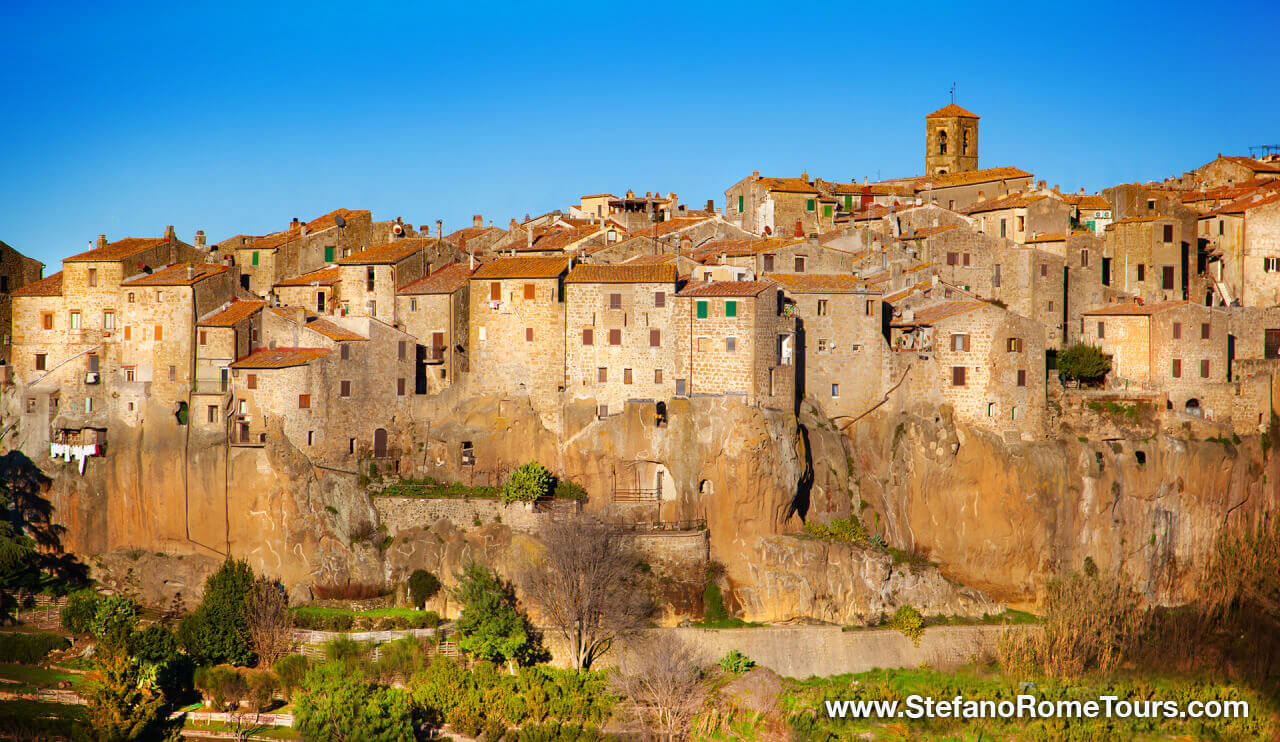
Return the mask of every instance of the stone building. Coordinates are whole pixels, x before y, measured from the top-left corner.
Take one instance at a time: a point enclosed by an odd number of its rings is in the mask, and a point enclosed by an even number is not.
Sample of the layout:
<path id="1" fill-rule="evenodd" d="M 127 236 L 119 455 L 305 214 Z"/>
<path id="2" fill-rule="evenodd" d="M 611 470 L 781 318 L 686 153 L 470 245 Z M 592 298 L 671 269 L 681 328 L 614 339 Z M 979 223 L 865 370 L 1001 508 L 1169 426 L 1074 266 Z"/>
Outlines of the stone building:
<path id="1" fill-rule="evenodd" d="M 1188 173 L 1190 183 L 1201 188 L 1208 188 L 1240 184 L 1252 180 L 1270 180 L 1280 178 L 1280 165 L 1240 156 L 1225 156 L 1219 153 L 1214 160 Z"/>
<path id="2" fill-rule="evenodd" d="M 953 211 L 961 210 L 983 198 L 997 198 L 1026 189 L 1033 184 L 1033 175 L 1016 167 L 1002 167 L 943 174 L 933 174 L 910 180 L 921 203 L 935 203 Z"/>
<path id="3" fill-rule="evenodd" d="M 306 223 L 294 219 L 287 229 L 248 241 L 229 249 L 239 270 L 241 287 L 265 298 L 271 288 L 282 280 L 315 271 L 347 255 L 387 241 L 379 237 L 395 228 L 374 228 L 371 211 L 339 209 Z"/>
<path id="4" fill-rule="evenodd" d="M 4 242 L 0 240 L 0 332 L 3 336 L 0 346 L 0 365 L 9 363 L 13 339 L 12 320 L 13 314 L 12 293 L 28 285 L 41 280 L 44 266 L 41 262 L 25 256 Z"/>
<path id="5" fill-rule="evenodd" d="M 272 294 L 281 304 L 306 307 L 317 313 L 331 315 L 337 313 L 342 305 L 340 290 L 342 279 L 342 270 L 339 266 L 333 265 L 277 282 L 272 288 Z"/>
<path id="6" fill-rule="evenodd" d="M 263 311 L 267 302 L 260 300 L 233 299 L 200 317 L 197 323 L 197 336 L 195 360 L 195 381 L 190 408 L 191 424 L 214 433 L 215 438 L 229 430 L 227 417 L 233 412 L 231 373 L 231 364 L 255 351 L 262 333 Z"/>
<path id="7" fill-rule="evenodd" d="M 619 411 L 627 400 L 667 400 L 676 394 L 677 379 L 685 379 L 686 358 L 678 348 L 676 314 L 677 271 L 674 263 L 641 265 L 578 265 L 565 276 L 565 388 L 570 399 L 593 399 L 604 413 Z"/>
<path id="8" fill-rule="evenodd" d="M 761 235 L 800 236 L 827 231 L 834 228 L 837 200 L 821 191 L 805 172 L 798 178 L 773 178 L 760 176 L 759 171 L 754 171 L 751 176 L 740 181 L 725 191 L 726 201 L 725 216 L 731 223 L 751 233 Z"/>
<path id="9" fill-rule="evenodd" d="M 926 153 L 925 172 L 931 175 L 944 175 L 978 170 L 978 142 L 979 116 L 953 103 L 926 116 Z"/>
<path id="10" fill-rule="evenodd" d="M 428 275 L 399 288 L 396 298 L 396 315 L 400 328 L 416 339 L 415 357 L 416 361 L 414 389 L 416 394 L 434 394 L 451 385 L 469 370 L 468 348 L 469 284 L 473 270 L 467 263 L 455 262 L 438 268 Z"/>
<path id="11" fill-rule="evenodd" d="M 1238 304 L 1245 306 L 1274 306 L 1280 303 L 1280 190 L 1268 191 L 1259 189 L 1208 214 L 1200 219 L 1199 237 L 1206 245 L 1208 256 L 1207 270 L 1216 293 L 1213 303 L 1229 305 Z"/>
<path id="12" fill-rule="evenodd" d="M 536 407 L 543 410 L 557 406 L 564 387 L 565 342 L 564 279 L 570 268 L 570 259 L 559 257 L 502 257 L 485 263 L 471 275 L 469 290 L 469 326 L 470 377 L 473 390 L 478 393 L 526 394 Z"/>
<path id="13" fill-rule="evenodd" d="M 1188 297 L 1190 288 L 1188 269 L 1194 267 L 1192 245 L 1195 238 L 1194 231 L 1185 231 L 1183 221 L 1173 216 L 1125 217 L 1106 226 L 1103 259 L 1104 283 L 1150 302 L 1184 299 Z"/>
<path id="14" fill-rule="evenodd" d="M 1093 194 L 1085 194 L 1082 188 L 1080 194 L 1063 194 L 1063 200 L 1074 209 L 1072 216 L 1072 230 L 1083 228 L 1098 234 L 1102 234 L 1106 226 L 1112 222 L 1112 208 L 1110 202 L 1101 195 Z"/>
<path id="15" fill-rule="evenodd" d="M 508 235 L 505 230 L 491 226 L 484 226 L 483 215 L 477 214 L 473 216 L 472 226 L 455 231 L 446 236 L 445 240 L 452 244 L 465 253 L 480 255 Z"/>
<path id="16" fill-rule="evenodd" d="M 848 274 L 779 274 L 765 274 L 764 278 L 781 286 L 787 299 L 785 311 L 796 317 L 796 394 L 799 399 L 816 401 L 827 415 L 836 419 L 857 416 L 882 399 L 890 369 L 882 292 L 871 289 L 860 279 Z"/>
<path id="17" fill-rule="evenodd" d="M 747 404 L 795 411 L 795 320 L 783 313 L 783 296 L 777 284 L 761 281 L 717 281 L 687 286 L 677 294 L 676 332 L 683 353 L 688 353 L 687 380 L 677 378 L 675 394 L 680 395 L 742 396 Z"/>
<path id="18" fill-rule="evenodd" d="M 341 297 L 341 313 L 350 316 L 371 316 L 387 324 L 397 324 L 396 299 L 398 289 L 432 272 L 434 268 L 458 260 L 460 253 L 455 246 L 438 238 L 401 238 L 400 239 L 360 251 L 338 260 L 341 278 L 339 289 Z"/>
<path id="19" fill-rule="evenodd" d="M 1010 240 L 1022 244 L 1042 234 L 1052 233 L 1063 234 L 1069 230 L 1073 211 L 1072 207 L 1065 203 L 1058 194 L 1043 190 L 1037 190 L 1010 194 L 999 198 L 981 200 L 964 208 L 962 212 L 974 218 L 980 231 L 990 235 Z"/>

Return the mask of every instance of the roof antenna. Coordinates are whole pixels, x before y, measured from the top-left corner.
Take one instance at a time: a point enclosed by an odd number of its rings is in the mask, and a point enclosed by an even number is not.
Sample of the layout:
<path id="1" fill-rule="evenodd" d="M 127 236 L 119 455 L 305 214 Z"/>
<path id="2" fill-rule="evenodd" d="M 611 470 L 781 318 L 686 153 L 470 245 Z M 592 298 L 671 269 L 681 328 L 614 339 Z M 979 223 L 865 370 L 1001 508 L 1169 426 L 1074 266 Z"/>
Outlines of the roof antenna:
<path id="1" fill-rule="evenodd" d="M 334 221 L 335 225 L 339 228 L 343 228 L 347 225 L 343 216 L 339 214 L 334 214 Z"/>
<path id="2" fill-rule="evenodd" d="M 950 102 L 954 105 L 954 96 L 956 87 L 956 83 L 954 81 L 950 89 Z"/>

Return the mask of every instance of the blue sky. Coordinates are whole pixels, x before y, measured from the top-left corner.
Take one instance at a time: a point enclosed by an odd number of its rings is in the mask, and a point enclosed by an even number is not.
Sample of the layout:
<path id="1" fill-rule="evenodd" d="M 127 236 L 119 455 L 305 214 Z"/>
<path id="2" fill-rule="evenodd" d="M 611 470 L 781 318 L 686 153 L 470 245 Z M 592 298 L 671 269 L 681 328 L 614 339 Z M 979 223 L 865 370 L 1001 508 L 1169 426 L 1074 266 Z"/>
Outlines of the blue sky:
<path id="1" fill-rule="evenodd" d="M 35 3 L 4 0 L 0 7 L 0 142 L 0 239 L 56 268 L 95 237 L 156 236 L 170 223 L 187 242 L 202 227 L 212 242 L 237 233 L 262 234 L 339 207 L 372 209 L 375 216 L 459 228 L 478 212 L 501 226 L 513 217 L 566 206 L 585 193 L 662 190 L 698 207 L 756 168 L 769 175 L 814 175 L 833 180 L 909 176 L 923 170 L 923 115 L 945 104 L 954 81 L 957 102 L 981 115 L 981 166 L 1016 165 L 1068 190 L 1181 174 L 1222 152 L 1247 153 L 1248 145 L 1280 143 L 1280 99 L 1274 88 L 1280 53 L 1265 31 L 1280 19 L 1274 4 L 1021 5 L 915 4 L 908 11 L 866 4 L 604 3 L 557 7 L 502 3 L 301 4 L 285 3 Z"/>

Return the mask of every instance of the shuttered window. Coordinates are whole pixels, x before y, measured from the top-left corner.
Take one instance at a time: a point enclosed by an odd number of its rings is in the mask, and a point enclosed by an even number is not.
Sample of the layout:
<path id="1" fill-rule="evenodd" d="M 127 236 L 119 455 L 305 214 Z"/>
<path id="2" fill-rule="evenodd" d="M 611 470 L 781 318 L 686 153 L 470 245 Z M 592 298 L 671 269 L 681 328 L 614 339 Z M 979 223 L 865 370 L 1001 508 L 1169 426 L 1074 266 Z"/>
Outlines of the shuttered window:
<path id="1" fill-rule="evenodd" d="M 1207 358 L 1200 361 L 1200 378 L 1208 378 L 1210 374 L 1210 362 Z"/>
<path id="2" fill-rule="evenodd" d="M 334 262 L 335 254 L 335 246 L 326 246 L 324 249 L 324 260 L 326 263 L 330 263 Z"/>
<path id="3" fill-rule="evenodd" d="M 725 317 L 737 317 L 737 301 L 725 301 Z"/>
<path id="4" fill-rule="evenodd" d="M 957 366 L 952 368 L 952 386 L 966 386 L 966 368 L 964 367 Z"/>
<path id="5" fill-rule="evenodd" d="M 1171 374 L 1173 378 L 1181 378 L 1181 359 L 1173 359 L 1172 364 Z"/>
<path id="6" fill-rule="evenodd" d="M 496 281 L 490 283 L 490 301 L 499 301 L 501 298 L 501 283 Z"/>
<path id="7" fill-rule="evenodd" d="M 660 347 L 661 343 L 661 330 L 657 329 L 650 329 L 650 347 Z"/>
<path id="8" fill-rule="evenodd" d="M 525 300 L 531 300 L 535 299 L 536 293 L 535 285 L 531 283 L 525 283 L 523 286 L 523 296 Z"/>
<path id="9" fill-rule="evenodd" d="M 299 397 L 298 407 L 301 409 L 309 409 L 311 405 L 311 400 L 309 394 L 300 394 Z"/>
<path id="10" fill-rule="evenodd" d="M 696 316 L 700 319 L 704 319 L 708 317 L 707 302 L 705 301 L 698 301 L 696 304 Z"/>
<path id="11" fill-rule="evenodd" d="M 593 330 L 589 328 L 582 330 L 582 344 L 585 346 L 593 346 Z"/>
<path id="12" fill-rule="evenodd" d="M 608 338 L 610 346 L 617 346 L 621 345 L 621 340 L 622 338 L 620 329 L 610 329 L 608 333 Z"/>

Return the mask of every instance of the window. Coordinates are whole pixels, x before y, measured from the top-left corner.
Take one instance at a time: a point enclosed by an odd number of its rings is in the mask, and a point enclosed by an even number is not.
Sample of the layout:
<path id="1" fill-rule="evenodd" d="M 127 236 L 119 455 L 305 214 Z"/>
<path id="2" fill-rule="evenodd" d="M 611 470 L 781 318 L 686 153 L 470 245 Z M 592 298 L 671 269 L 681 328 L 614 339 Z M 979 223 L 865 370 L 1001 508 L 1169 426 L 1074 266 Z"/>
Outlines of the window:
<path id="1" fill-rule="evenodd" d="M 252 390 L 257 388 L 257 375 L 251 373 L 247 375 L 247 379 L 246 384 L 247 388 Z"/>
<path id="2" fill-rule="evenodd" d="M 1041 277 L 1047 277 L 1048 269 L 1048 264 L 1040 264 L 1040 273 Z"/>
<path id="3" fill-rule="evenodd" d="M 1083 248 L 1080 252 L 1080 263 L 1081 267 L 1088 267 L 1088 250 Z"/>
<path id="4" fill-rule="evenodd" d="M 406 378 L 397 378 L 397 396 L 405 396 L 406 392 Z"/>
<path id="5" fill-rule="evenodd" d="M 970 348 L 970 338 L 968 334 L 961 334 L 957 333 L 950 336 L 950 349 L 954 352 L 967 352 Z"/>
<path id="6" fill-rule="evenodd" d="M 342 380 L 340 383 L 340 392 L 339 396 L 345 398 L 350 397 L 351 393 L 351 382 L 348 380 Z"/>
<path id="7" fill-rule="evenodd" d="M 1200 332 L 1201 339 L 1210 339 L 1211 335 L 1211 327 L 1209 323 L 1202 323 L 1201 326 L 1201 334 Z"/>
<path id="8" fill-rule="evenodd" d="M 1006 237 L 1006 219 L 1002 218 L 1000 221 L 1000 237 Z"/>
<path id="9" fill-rule="evenodd" d="M 986 412 L 987 417 L 991 418 L 995 416 L 996 411 L 996 407 L 994 402 L 988 402 Z"/>
<path id="10" fill-rule="evenodd" d="M 823 209 L 823 217 L 831 217 L 832 215 L 833 207 L 829 204 L 824 204 Z"/>
<path id="11" fill-rule="evenodd" d="M 992 283 L 994 288 L 999 288 L 1001 285 L 1001 266 L 995 263 L 993 273 L 993 279 Z"/>
<path id="12" fill-rule="evenodd" d="M 666 291 L 659 291 L 654 293 L 654 306 L 660 308 L 665 307 L 666 301 Z"/>
<path id="13" fill-rule="evenodd" d="M 659 368 L 660 369 L 655 369 L 654 376 L 654 384 L 663 384 L 663 370 Z"/>
<path id="14" fill-rule="evenodd" d="M 417 311 L 417 297 L 411 297 L 409 304 L 410 311 Z"/>
<path id="15" fill-rule="evenodd" d="M 1155 207 L 1155 199 L 1148 199 L 1147 202 L 1147 209 L 1152 211 Z"/>
<path id="16" fill-rule="evenodd" d="M 852 195 L 844 195 L 844 207 L 846 211 L 852 211 L 853 207 L 852 203 L 853 199 Z"/>
<path id="17" fill-rule="evenodd" d="M 633 383 L 632 369 L 628 368 L 624 368 L 623 383 L 629 385 Z"/>
<path id="18" fill-rule="evenodd" d="M 708 315 L 708 305 L 707 301 L 697 301 L 696 306 L 696 316 L 700 319 L 705 319 Z"/>
<path id="19" fill-rule="evenodd" d="M 134 367 L 123 367 L 124 375 L 124 380 L 127 382 L 134 382 L 136 379 L 136 371 Z"/>
<path id="20" fill-rule="evenodd" d="M 1280 271 L 1280 258 L 1270 257 L 1272 258 L 1264 258 L 1264 272 L 1276 272 Z"/>
<path id="21" fill-rule="evenodd" d="M 308 431 L 307 438 L 307 446 L 314 446 L 314 437 L 315 431 Z"/>
<path id="22" fill-rule="evenodd" d="M 1016 228 L 1018 232 L 1025 231 L 1025 217 L 1020 215 L 1016 217 Z"/>
<path id="23" fill-rule="evenodd" d="M 251 257 L 251 266 L 259 266 L 259 251 L 253 251 Z"/>
<path id="24" fill-rule="evenodd" d="M 763 272 L 774 272 L 774 255 L 762 255 L 763 265 Z"/>
<path id="25" fill-rule="evenodd" d="M 677 379 L 675 383 L 676 387 L 675 393 L 678 395 L 686 395 L 686 379 Z"/>
<path id="26" fill-rule="evenodd" d="M 1173 242 L 1173 225 L 1163 225 L 1163 242 L 1168 243 Z"/>
<path id="27" fill-rule="evenodd" d="M 163 325 L 156 325 L 154 328 L 154 333 L 153 337 L 154 341 L 159 342 L 163 340 Z"/>
<path id="28" fill-rule="evenodd" d="M 815 211 L 815 199 L 806 199 L 806 210 L 810 212 Z"/>
<path id="29" fill-rule="evenodd" d="M 42 326 L 44 330 L 52 330 L 54 327 L 54 316 L 52 312 L 42 312 Z"/>
<path id="30" fill-rule="evenodd" d="M 1162 290 L 1174 290 L 1175 272 L 1174 266 L 1162 266 Z"/>
<path id="31" fill-rule="evenodd" d="M 962 155 L 967 155 L 969 148 L 969 138 L 970 130 L 966 129 L 962 131 Z"/>
<path id="32" fill-rule="evenodd" d="M 952 386 L 966 386 L 966 367 L 956 366 L 952 368 Z"/>
<path id="33" fill-rule="evenodd" d="M 607 233 L 607 243 L 611 244 L 617 241 L 617 233 L 615 229 L 610 229 Z"/>
<path id="34" fill-rule="evenodd" d="M 938 154 L 943 155 L 947 154 L 947 132 L 944 130 L 939 130 L 938 135 Z"/>
<path id="35" fill-rule="evenodd" d="M 218 408 L 216 405 L 207 405 L 207 422 L 212 424 L 217 422 Z"/>
<path id="36" fill-rule="evenodd" d="M 46 354 L 42 353 L 37 353 L 34 358 L 35 370 L 42 371 L 46 369 Z"/>
<path id="37" fill-rule="evenodd" d="M 618 310 L 622 309 L 622 297 L 621 293 L 609 293 L 609 310 Z"/>
<path id="38" fill-rule="evenodd" d="M 607 367 L 599 367 L 597 370 L 597 379 L 598 383 L 607 383 Z"/>
<path id="39" fill-rule="evenodd" d="M 130 303 L 135 303 L 135 294 L 132 292 L 128 292 L 127 297 L 127 302 Z"/>
<path id="40" fill-rule="evenodd" d="M 335 246 L 325 246 L 324 251 L 324 259 L 325 263 L 333 263 L 335 256 Z"/>
<path id="41" fill-rule="evenodd" d="M 26 413 L 34 413 L 36 409 L 36 400 L 33 398 L 28 398 L 26 401 Z"/>
<path id="42" fill-rule="evenodd" d="M 298 405 L 299 409 L 310 409 L 311 403 L 311 399 L 309 394 L 300 394 L 299 396 Z"/>
<path id="43" fill-rule="evenodd" d="M 374 291 L 375 270 L 372 266 L 366 267 L 366 291 Z"/>
<path id="44" fill-rule="evenodd" d="M 865 305 L 865 312 L 866 316 L 873 316 L 875 309 L 875 300 L 866 300 Z"/>
<path id="45" fill-rule="evenodd" d="M 1223 220 L 1219 220 L 1217 224 L 1218 230 L 1218 235 L 1224 235 L 1224 224 Z"/>
<path id="46" fill-rule="evenodd" d="M 737 301 L 733 300 L 725 301 L 725 317 L 737 317 Z"/>
<path id="47" fill-rule="evenodd" d="M 828 300 L 822 299 L 817 300 L 817 316 L 824 316 L 828 314 Z"/>
<path id="48" fill-rule="evenodd" d="M 608 332 L 608 341 L 610 346 L 620 346 L 622 338 L 620 329 L 610 329 Z"/>
<path id="49" fill-rule="evenodd" d="M 1019 353 L 1023 351 L 1023 339 L 1015 337 L 1011 337 L 1007 339 L 1007 352 L 1017 352 Z"/>
<path id="50" fill-rule="evenodd" d="M 490 283 L 490 301 L 501 301 L 501 282 L 495 281 Z"/>
<path id="51" fill-rule="evenodd" d="M 1098 321 L 1097 326 L 1097 336 L 1100 340 L 1105 338 L 1105 323 L 1102 321 Z"/>
<path id="52" fill-rule="evenodd" d="M 736 352 L 736 337 L 728 337 L 725 341 L 725 348 L 726 352 L 731 353 Z"/>
<path id="53" fill-rule="evenodd" d="M 831 397 L 836 398 L 840 397 L 839 390 L 839 384 L 832 383 L 831 386 Z"/>
<path id="54" fill-rule="evenodd" d="M 72 331 L 81 329 L 81 313 L 77 310 L 70 311 L 70 322 L 69 327 Z"/>
<path id="55" fill-rule="evenodd" d="M 958 261 L 958 254 L 954 252 L 947 252 L 946 263 L 949 266 L 955 266 Z"/>
<path id="56" fill-rule="evenodd" d="M 241 399 L 238 404 L 238 413 L 243 415 L 248 413 L 247 400 Z"/>
<path id="57" fill-rule="evenodd" d="M 366 314 L 369 316 L 376 316 L 376 300 L 371 299 L 366 302 Z"/>
<path id="58" fill-rule="evenodd" d="M 1171 374 L 1173 378 L 1181 378 L 1181 359 L 1174 359 L 1172 362 Z"/>
<path id="59" fill-rule="evenodd" d="M 1026 387 L 1026 370 L 1017 370 L 1017 387 Z"/>
<path id="60" fill-rule="evenodd" d="M 92 397 L 85 398 L 85 413 L 93 413 L 94 401 Z"/>
<path id="61" fill-rule="evenodd" d="M 661 347 L 661 329 L 650 329 L 649 338 L 650 347 Z"/>
<path id="62" fill-rule="evenodd" d="M 340 352 L 340 360 L 349 360 L 350 356 L 350 348 L 349 344 L 344 343 L 339 346 Z"/>
<path id="63" fill-rule="evenodd" d="M 1138 264 L 1136 267 L 1136 280 L 1139 282 L 1145 282 L 1145 264 Z"/>
<path id="64" fill-rule="evenodd" d="M 737 209 L 738 213 L 743 213 L 744 209 L 744 198 L 743 194 L 738 196 Z"/>
<path id="65" fill-rule="evenodd" d="M 1182 327 L 1180 322 L 1174 322 L 1172 326 L 1172 336 L 1174 340 L 1181 339 L 1181 331 Z"/>
<path id="66" fill-rule="evenodd" d="M 534 300 L 536 297 L 536 288 L 534 283 L 525 283 L 523 286 L 523 298 L 526 300 Z"/>
<path id="67" fill-rule="evenodd" d="M 532 327 L 526 327 L 525 330 L 525 338 L 526 342 L 534 342 L 534 331 Z"/>
<path id="68" fill-rule="evenodd" d="M 827 352 L 828 348 L 828 340 L 824 338 L 820 338 L 817 342 L 817 349 L 819 353 L 823 353 Z"/>
<path id="69" fill-rule="evenodd" d="M 1210 374 L 1210 360 L 1206 359 L 1202 359 L 1200 362 L 1200 378 L 1208 378 Z"/>
<path id="70" fill-rule="evenodd" d="M 971 262 L 971 253 L 964 253 L 962 256 L 962 265 L 966 267 L 970 266 Z"/>
<path id="71" fill-rule="evenodd" d="M 402 361 L 406 359 L 406 349 L 407 345 L 406 341 L 402 340 L 398 342 L 398 360 Z"/>
<path id="72" fill-rule="evenodd" d="M 207 344 L 207 331 L 203 330 L 199 330 L 199 344 L 203 346 Z"/>
<path id="73" fill-rule="evenodd" d="M 796 256 L 794 259 L 794 272 L 799 273 L 805 272 L 805 256 Z"/>
<path id="74" fill-rule="evenodd" d="M 88 271 L 88 285 L 91 287 L 95 287 L 98 285 L 97 278 L 97 268 L 89 268 Z"/>
<path id="75" fill-rule="evenodd" d="M 587 328 L 582 330 L 582 344 L 585 346 L 593 346 L 593 329 Z"/>
<path id="76" fill-rule="evenodd" d="M 349 444 L 348 448 L 349 450 L 349 454 L 356 454 L 356 438 L 349 438 Z"/>

